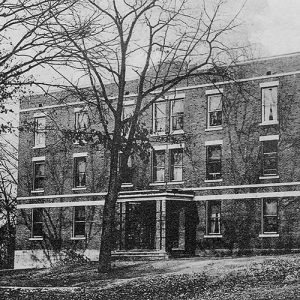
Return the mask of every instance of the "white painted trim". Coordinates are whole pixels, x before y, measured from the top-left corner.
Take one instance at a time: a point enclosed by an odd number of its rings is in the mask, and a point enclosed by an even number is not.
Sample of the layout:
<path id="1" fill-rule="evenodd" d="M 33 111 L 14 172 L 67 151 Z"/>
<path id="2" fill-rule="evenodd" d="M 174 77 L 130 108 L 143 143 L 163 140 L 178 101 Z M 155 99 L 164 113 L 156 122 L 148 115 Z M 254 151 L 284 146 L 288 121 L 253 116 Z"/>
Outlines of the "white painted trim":
<path id="1" fill-rule="evenodd" d="M 73 153 L 73 158 L 80 157 L 84 157 L 88 156 L 88 152 L 83 152 L 81 153 Z"/>
<path id="2" fill-rule="evenodd" d="M 85 190 L 88 188 L 86 187 L 74 187 L 73 186 L 72 191 L 76 191 Z"/>
<path id="3" fill-rule="evenodd" d="M 33 114 L 35 115 L 33 117 L 35 118 L 46 117 L 46 114 L 43 112 L 38 112 Z"/>
<path id="4" fill-rule="evenodd" d="M 74 113 L 78 113 L 86 111 L 84 107 L 75 107 L 74 109 Z M 84 103 L 80 104 L 83 105 L 84 105 Z"/>
<path id="5" fill-rule="evenodd" d="M 268 141 L 275 140 L 279 140 L 279 135 L 269 135 L 265 136 L 261 136 L 259 137 L 259 141 Z"/>
<path id="6" fill-rule="evenodd" d="M 46 148 L 45 144 L 41 145 L 33 146 L 32 149 L 41 149 Z"/>
<path id="7" fill-rule="evenodd" d="M 183 142 L 184 143 L 177 144 L 173 144 L 167 145 L 167 148 L 170 149 L 178 149 L 185 148 L 185 143 Z"/>
<path id="8" fill-rule="evenodd" d="M 43 239 L 43 237 L 33 237 L 29 238 L 29 241 L 42 241 Z"/>
<path id="9" fill-rule="evenodd" d="M 158 150 L 167 150 L 167 145 L 153 145 L 153 149 L 157 151 Z"/>
<path id="10" fill-rule="evenodd" d="M 196 201 L 218 200 L 229 200 L 248 199 L 252 199 L 259 198 L 257 199 L 266 198 L 271 198 L 292 197 L 299 197 L 300 195 L 300 191 L 285 191 L 283 192 L 271 192 L 251 193 L 230 194 L 209 195 L 199 196 L 195 196 L 194 199 Z"/>
<path id="11" fill-rule="evenodd" d="M 166 182 L 153 182 L 148 184 L 150 185 L 148 186 L 157 186 L 166 185 Z"/>
<path id="12" fill-rule="evenodd" d="M 222 182 L 223 181 L 222 177 L 221 179 L 209 180 L 207 179 L 203 181 L 206 183 L 211 183 L 218 182 Z"/>
<path id="13" fill-rule="evenodd" d="M 218 126 L 214 127 L 210 127 L 205 129 L 205 132 L 216 131 L 221 130 L 224 128 L 221 126 Z"/>
<path id="14" fill-rule="evenodd" d="M 104 200 L 98 200 L 96 201 L 88 201 L 68 202 L 61 202 L 49 203 L 45 203 L 25 204 L 17 204 L 17 209 L 21 209 L 40 208 L 54 208 L 65 207 L 84 206 L 103 206 L 104 204 Z"/>
<path id="15" fill-rule="evenodd" d="M 260 176 L 259 178 L 260 180 L 271 179 L 279 179 L 279 175 L 275 175 L 273 176 Z"/>
<path id="16" fill-rule="evenodd" d="M 53 109 L 61 107 L 74 106 L 79 105 L 83 105 L 86 103 L 82 102 L 70 102 L 72 103 L 59 104 L 55 105 L 51 105 L 35 108 L 37 107 L 33 108 L 22 109 L 21 108 L 20 113 L 24 112 L 37 111 L 39 111 L 49 109 Z"/>
<path id="17" fill-rule="evenodd" d="M 210 190 L 214 190 L 233 189 L 239 189 L 255 187 L 256 188 L 270 187 L 287 186 L 300 185 L 300 182 L 288 182 L 286 183 L 276 183 L 258 184 L 239 185 L 226 186 L 222 186 L 206 187 L 187 188 L 185 188 L 181 189 L 184 190 L 201 191 Z"/>
<path id="18" fill-rule="evenodd" d="M 32 162 L 39 161 L 45 161 L 46 157 L 45 159 L 45 156 L 41 156 L 39 157 L 34 157 L 32 158 Z"/>
<path id="19" fill-rule="evenodd" d="M 214 140 L 210 141 L 205 141 L 205 146 L 216 145 L 223 145 L 223 140 Z"/>
<path id="20" fill-rule="evenodd" d="M 207 95 L 222 94 L 223 94 L 223 90 L 224 92 L 223 88 L 218 89 L 206 90 L 205 93 Z"/>
<path id="21" fill-rule="evenodd" d="M 180 184 L 184 184 L 184 181 L 170 181 L 166 183 L 168 184 L 166 185 L 173 185 Z"/>
<path id="22" fill-rule="evenodd" d="M 273 125 L 277 125 L 280 123 L 277 121 L 265 121 L 257 125 L 262 126 Z"/>
<path id="23" fill-rule="evenodd" d="M 262 238 L 266 238 L 279 237 L 279 234 L 277 233 L 262 233 L 264 234 L 259 234 L 259 237 Z"/>
<path id="24" fill-rule="evenodd" d="M 124 106 L 130 106 L 135 105 L 135 100 L 124 100 L 123 105 Z"/>
<path id="25" fill-rule="evenodd" d="M 260 88 L 264 88 L 271 87 L 279 86 L 279 81 L 269 81 L 271 82 L 266 82 L 260 83 Z"/>
<path id="26" fill-rule="evenodd" d="M 212 235 L 204 235 L 204 238 L 223 238 L 223 235 L 221 234 L 214 234 L 216 235 L 210 234 Z"/>
<path id="27" fill-rule="evenodd" d="M 42 190 L 32 190 L 31 193 L 33 194 L 44 193 L 44 189 L 40 189 Z"/>
<path id="28" fill-rule="evenodd" d="M 30 197 L 18 197 L 17 200 L 22 201 L 22 200 L 47 199 L 64 198 L 82 197 L 87 197 L 100 196 L 104 196 L 108 193 L 104 192 L 102 192 L 97 193 L 92 193 L 74 194 L 54 195 L 49 195 Z"/>
<path id="29" fill-rule="evenodd" d="M 169 100 L 181 99 L 185 98 L 185 93 L 177 93 L 173 95 L 169 95 L 165 97 L 168 101 Z"/>
<path id="30" fill-rule="evenodd" d="M 70 240 L 86 240 L 86 237 L 71 237 Z"/>

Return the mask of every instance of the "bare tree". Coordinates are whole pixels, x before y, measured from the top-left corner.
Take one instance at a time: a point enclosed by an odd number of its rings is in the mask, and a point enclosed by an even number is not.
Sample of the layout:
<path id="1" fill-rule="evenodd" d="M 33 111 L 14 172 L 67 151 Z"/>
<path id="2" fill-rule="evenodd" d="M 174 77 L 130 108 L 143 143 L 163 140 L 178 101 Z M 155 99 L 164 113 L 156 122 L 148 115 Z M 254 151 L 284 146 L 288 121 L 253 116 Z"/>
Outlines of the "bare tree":
<path id="1" fill-rule="evenodd" d="M 78 89 L 78 83 L 64 77 L 69 83 L 69 89 L 73 88 L 74 95 L 95 109 L 99 127 L 87 133 L 93 142 L 103 144 L 110 153 L 110 175 L 103 215 L 103 225 L 99 264 L 99 271 L 108 271 L 111 266 L 110 258 L 113 245 L 115 206 L 121 186 L 122 171 L 126 166 L 129 157 L 134 150 L 140 150 L 147 133 L 142 126 L 141 117 L 152 105 L 155 101 L 177 86 L 187 84 L 190 79 L 216 73 L 214 66 L 228 57 L 229 48 L 225 43 L 227 34 L 235 28 L 236 15 L 224 17 L 222 11 L 225 1 L 202 1 L 197 5 L 192 1 L 153 0 L 149 1 L 138 0 L 126 1 L 87 1 L 73 1 L 73 5 L 60 14 L 53 11 L 51 21 L 41 25 L 38 34 L 49 41 L 53 50 L 60 54 L 51 60 L 51 67 L 63 74 L 57 67 L 63 64 L 89 80 L 90 89 Z M 128 79 L 135 78 L 135 103 L 130 116 L 123 118 L 124 102 L 129 90 Z M 123 154 L 120 168 L 118 168 L 120 150 Z M 114 89 L 117 93 L 111 98 Z"/>

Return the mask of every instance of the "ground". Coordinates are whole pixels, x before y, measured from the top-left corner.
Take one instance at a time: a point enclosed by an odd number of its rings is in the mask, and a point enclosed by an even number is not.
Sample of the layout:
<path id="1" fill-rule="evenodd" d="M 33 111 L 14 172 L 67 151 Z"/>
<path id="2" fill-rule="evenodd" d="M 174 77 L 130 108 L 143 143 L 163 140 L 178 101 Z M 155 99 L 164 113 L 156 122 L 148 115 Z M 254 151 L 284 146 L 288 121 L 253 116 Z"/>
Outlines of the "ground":
<path id="1" fill-rule="evenodd" d="M 264 256 L 233 258 L 199 258 L 175 259 L 164 261 L 142 262 L 116 262 L 112 272 L 108 274 L 97 274 L 97 264 L 85 262 L 63 262 L 49 269 L 35 270 L 0 271 L 0 299 L 103 299 L 185 299 L 190 300 L 201 299 L 205 300 L 220 299 L 282 299 L 286 300 L 293 299 L 300 299 L 300 255 L 282 255 L 280 256 Z"/>

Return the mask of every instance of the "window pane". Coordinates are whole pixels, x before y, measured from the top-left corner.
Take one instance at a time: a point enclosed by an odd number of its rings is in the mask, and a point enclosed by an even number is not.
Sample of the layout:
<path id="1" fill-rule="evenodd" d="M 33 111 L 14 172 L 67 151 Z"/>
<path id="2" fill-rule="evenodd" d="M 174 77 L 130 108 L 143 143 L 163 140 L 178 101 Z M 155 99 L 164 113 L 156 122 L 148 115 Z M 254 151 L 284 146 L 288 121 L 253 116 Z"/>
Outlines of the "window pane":
<path id="1" fill-rule="evenodd" d="M 75 179 L 75 187 L 84 187 L 86 184 L 86 158 L 84 157 L 78 157 L 80 158 L 75 158 L 74 162 L 75 166 L 75 175 L 74 173 Z"/>
<path id="2" fill-rule="evenodd" d="M 85 222 L 76 222 L 74 225 L 74 236 L 85 236 Z"/>
<path id="3" fill-rule="evenodd" d="M 43 222 L 42 213 L 42 209 L 33 209 L 32 214 L 32 237 L 42 237 L 43 235 Z"/>
<path id="4" fill-rule="evenodd" d="M 158 167 L 164 167 L 165 163 L 165 151 L 155 151 L 154 154 L 154 165 Z"/>
<path id="5" fill-rule="evenodd" d="M 212 146 L 208 146 L 207 149 L 207 166 L 206 164 L 207 172 L 207 179 L 210 180 L 215 180 L 220 179 L 222 175 L 221 172 L 221 145 L 214 145 Z"/>
<path id="6" fill-rule="evenodd" d="M 220 234 L 221 230 L 220 226 L 221 218 L 221 202 L 219 201 L 209 201 L 208 204 L 208 233 L 215 234 Z"/>
<path id="7" fill-rule="evenodd" d="M 183 165 L 182 167 L 183 161 L 183 150 L 181 149 L 173 149 L 175 150 L 171 150 L 170 155 L 171 153 L 171 180 L 180 181 L 182 180 L 182 171 Z"/>
<path id="8" fill-rule="evenodd" d="M 155 132 L 165 132 L 166 124 L 166 103 L 164 102 L 160 103 L 156 103 L 155 106 L 155 110 L 154 123 L 155 129 L 154 127 Z"/>
<path id="9" fill-rule="evenodd" d="M 277 87 L 273 87 L 271 88 L 266 88 L 262 89 L 263 103 L 263 120 L 267 122 L 270 121 L 277 121 Z"/>
<path id="10" fill-rule="evenodd" d="M 45 144 L 45 124 L 46 120 L 45 117 L 38 117 L 40 118 L 35 118 L 35 130 L 34 139 L 35 146 L 44 146 Z"/>
<path id="11" fill-rule="evenodd" d="M 214 96 L 209 96 L 209 109 L 210 113 L 211 111 L 222 110 L 222 100 L 221 102 L 222 96 L 220 95 L 212 95 Z"/>
<path id="12" fill-rule="evenodd" d="M 83 206 L 79 206 L 81 207 L 75 207 L 75 221 L 84 221 L 85 219 L 85 207 Z"/>
<path id="13" fill-rule="evenodd" d="M 273 215 L 277 216 L 277 200 L 269 199 L 265 199 L 267 200 L 264 200 L 265 207 L 264 208 L 264 214 L 267 215 Z"/>
<path id="14" fill-rule="evenodd" d="M 278 231 L 278 220 L 277 216 L 275 217 L 265 216 L 264 219 L 264 230 L 265 234 L 267 232 L 273 232 L 277 233 Z"/>
<path id="15" fill-rule="evenodd" d="M 264 141 L 263 144 L 263 175 L 277 175 L 278 173 L 278 167 L 277 148 L 278 141 L 274 140 L 272 141 Z"/>
<path id="16" fill-rule="evenodd" d="M 75 129 L 78 130 L 82 130 L 87 128 L 89 123 L 88 115 L 87 112 L 83 111 L 81 112 L 79 112 L 75 113 Z"/>

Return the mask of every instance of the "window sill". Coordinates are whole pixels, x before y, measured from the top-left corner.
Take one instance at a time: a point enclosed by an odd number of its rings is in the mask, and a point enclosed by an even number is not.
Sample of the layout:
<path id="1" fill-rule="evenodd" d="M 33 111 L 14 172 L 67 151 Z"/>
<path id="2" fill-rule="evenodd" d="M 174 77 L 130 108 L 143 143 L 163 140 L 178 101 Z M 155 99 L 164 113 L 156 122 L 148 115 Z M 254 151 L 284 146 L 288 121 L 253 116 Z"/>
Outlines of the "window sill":
<path id="1" fill-rule="evenodd" d="M 133 187 L 133 184 L 131 183 L 122 183 L 121 187 L 123 188 L 128 187 Z"/>
<path id="2" fill-rule="evenodd" d="M 260 176 L 259 178 L 260 180 L 269 179 L 279 179 L 279 175 L 275 175 L 273 176 Z"/>
<path id="3" fill-rule="evenodd" d="M 262 234 L 259 234 L 259 237 L 262 238 L 266 238 L 279 237 L 279 234 L 277 233 L 266 233 Z"/>
<path id="4" fill-rule="evenodd" d="M 152 182 L 154 183 L 149 183 L 149 186 L 155 186 L 162 185 L 166 185 L 166 182 Z"/>
<path id="5" fill-rule="evenodd" d="M 159 132 L 157 133 L 153 133 L 150 135 L 151 137 L 164 136 L 166 135 L 166 132 Z"/>
<path id="6" fill-rule="evenodd" d="M 275 125 L 277 125 L 280 123 L 278 121 L 275 121 L 271 122 L 263 122 L 258 125 L 260 126 Z"/>
<path id="7" fill-rule="evenodd" d="M 28 239 L 30 240 L 28 241 L 41 241 L 44 239 L 41 237 L 33 237 Z"/>
<path id="8" fill-rule="evenodd" d="M 171 181 L 166 183 L 168 185 L 182 184 L 184 184 L 184 181 Z"/>
<path id="9" fill-rule="evenodd" d="M 77 191 L 84 190 L 88 189 L 85 187 L 76 187 L 71 189 L 73 190 L 71 191 Z"/>
<path id="10" fill-rule="evenodd" d="M 42 190 L 32 190 L 31 193 L 32 194 L 44 193 L 44 189 Z"/>
<path id="11" fill-rule="evenodd" d="M 40 145 L 38 146 L 33 146 L 32 149 L 42 149 L 47 147 L 44 145 Z"/>
<path id="12" fill-rule="evenodd" d="M 224 180 L 222 179 L 216 179 L 214 180 L 204 180 L 205 183 L 210 183 L 221 182 Z"/>
<path id="13" fill-rule="evenodd" d="M 71 237 L 70 240 L 85 240 L 86 238 L 87 237 L 83 237 L 79 236 L 81 237 Z"/>
<path id="14" fill-rule="evenodd" d="M 207 128 L 206 127 L 205 132 L 216 131 L 222 130 L 224 128 L 221 126 L 217 126 L 215 127 Z"/>
<path id="15" fill-rule="evenodd" d="M 175 131 L 171 131 L 170 134 L 175 134 L 173 135 L 180 134 L 184 134 L 184 131 L 182 130 L 173 130 Z"/>
<path id="16" fill-rule="evenodd" d="M 223 238 L 223 235 L 221 234 L 212 234 L 208 235 L 204 235 L 204 238 Z"/>

